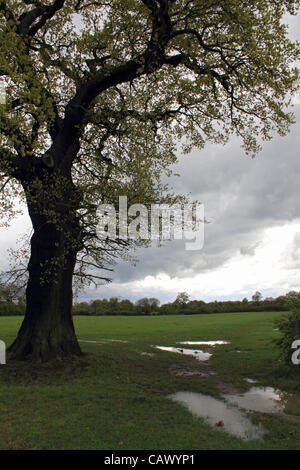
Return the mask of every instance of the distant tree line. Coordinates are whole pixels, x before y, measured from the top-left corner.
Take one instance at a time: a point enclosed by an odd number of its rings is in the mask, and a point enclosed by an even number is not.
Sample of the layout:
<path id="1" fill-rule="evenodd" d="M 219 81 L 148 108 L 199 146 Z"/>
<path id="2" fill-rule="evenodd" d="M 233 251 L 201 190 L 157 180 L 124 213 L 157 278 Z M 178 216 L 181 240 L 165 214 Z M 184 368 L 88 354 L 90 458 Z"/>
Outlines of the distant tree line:
<path id="1" fill-rule="evenodd" d="M 24 315 L 25 311 L 25 289 L 15 283 L 9 282 L 1 273 L 0 278 L 0 316 L 5 316 Z"/>
<path id="2" fill-rule="evenodd" d="M 13 302 L 0 301 L 0 316 L 15 316 L 22 315 L 22 317 L 25 313 L 25 304 L 19 303 L 17 304 Z"/>
<path id="3" fill-rule="evenodd" d="M 73 305 L 73 315 L 99 316 L 110 315 L 166 315 L 183 314 L 187 315 L 196 314 L 224 313 L 243 312 L 276 311 L 289 311 L 290 299 L 299 294 L 295 291 L 291 291 L 284 295 L 275 298 L 269 297 L 263 299 L 261 294 L 257 291 L 252 296 L 250 301 L 246 298 L 239 300 L 235 300 L 206 302 L 202 300 L 190 300 L 188 294 L 184 292 L 179 292 L 176 298 L 173 302 L 160 305 L 160 301 L 155 298 L 149 298 L 145 297 L 133 302 L 128 299 L 121 299 L 117 297 L 113 297 L 109 299 L 98 299 L 87 302 L 78 302 Z M 0 286 L 0 316 L 4 316 L 23 315 L 25 310 L 24 297 L 14 297 L 13 291 L 6 287 Z"/>
<path id="4" fill-rule="evenodd" d="M 88 302 L 75 303 L 73 306 L 73 315 L 144 315 L 159 314 L 159 300 L 155 298 L 143 298 L 134 303 L 127 299 L 120 299 L 116 297 L 113 297 L 109 299 L 98 299 Z"/>
<path id="5" fill-rule="evenodd" d="M 120 299 L 116 297 L 108 299 L 99 299 L 88 302 L 84 302 L 76 303 L 73 307 L 73 315 L 166 315 L 183 314 L 187 315 L 194 314 L 224 313 L 262 311 L 285 311 L 289 310 L 289 302 L 292 296 L 297 295 L 297 292 L 291 291 L 284 295 L 274 298 L 269 297 L 262 299 L 261 293 L 257 291 L 253 295 L 250 301 L 246 298 L 241 300 L 204 302 L 203 300 L 189 300 L 188 294 L 184 292 L 179 293 L 174 301 L 160 306 L 159 300 L 154 298 L 143 298 L 134 303 L 127 299 Z"/>

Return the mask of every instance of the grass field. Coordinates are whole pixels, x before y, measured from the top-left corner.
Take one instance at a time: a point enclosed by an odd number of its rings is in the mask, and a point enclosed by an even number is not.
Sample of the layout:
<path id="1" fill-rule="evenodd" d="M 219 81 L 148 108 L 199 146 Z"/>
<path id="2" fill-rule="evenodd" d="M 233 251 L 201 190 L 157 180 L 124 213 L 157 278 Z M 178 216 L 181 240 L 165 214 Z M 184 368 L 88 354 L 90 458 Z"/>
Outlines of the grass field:
<path id="1" fill-rule="evenodd" d="M 104 341 L 99 343 L 81 342 L 84 356 L 67 364 L 61 363 L 34 366 L 11 363 L 0 365 L 0 449 L 77 449 L 132 450 L 257 449 L 300 449 L 300 409 L 294 408 L 290 417 L 254 412 L 250 418 L 256 423 L 261 422 L 268 432 L 261 441 L 244 441 L 206 423 L 203 419 L 194 417 L 185 407 L 167 398 L 169 394 L 179 391 L 193 391 L 220 397 L 223 390 L 235 390 L 245 391 L 252 386 L 243 379 L 247 377 L 256 378 L 258 385 L 271 386 L 287 392 L 300 393 L 300 374 L 295 371 L 289 371 L 278 362 L 278 351 L 271 340 L 278 335 L 273 322 L 283 313 L 277 312 L 176 316 L 138 317 L 74 317 L 75 325 L 78 338 L 87 341 Z M 197 347 L 214 353 L 205 365 L 192 357 L 156 350 L 153 345 L 176 346 L 176 342 L 188 340 L 228 340 L 230 344 L 210 348 L 201 346 Z M 18 317 L 0 317 L 0 339 L 9 345 L 14 338 L 22 319 Z M 186 376 L 170 372 L 170 369 L 214 370 L 215 375 L 203 378 L 196 375 Z M 152 356 L 144 355 L 140 352 L 156 353 Z"/>

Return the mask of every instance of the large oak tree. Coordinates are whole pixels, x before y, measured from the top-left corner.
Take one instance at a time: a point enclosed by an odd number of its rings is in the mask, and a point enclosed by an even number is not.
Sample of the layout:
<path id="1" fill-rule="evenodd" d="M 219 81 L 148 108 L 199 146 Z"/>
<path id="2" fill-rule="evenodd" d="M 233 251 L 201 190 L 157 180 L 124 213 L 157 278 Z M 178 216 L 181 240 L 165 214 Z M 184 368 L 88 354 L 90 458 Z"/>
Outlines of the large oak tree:
<path id="1" fill-rule="evenodd" d="M 175 161 L 178 143 L 186 153 L 194 146 L 202 148 L 206 141 L 225 143 L 230 135 L 235 133 L 241 137 L 246 152 L 254 154 L 260 149 L 260 138 L 269 139 L 275 131 L 285 135 L 293 119 L 287 107 L 298 76 L 293 64 L 299 57 L 299 47 L 290 41 L 283 17 L 285 13 L 296 14 L 299 7 L 299 0 L 0 0 L 0 72 L 6 87 L 6 103 L 0 106 L 0 163 L 2 198 L 2 209 L 12 215 L 17 196 L 23 198 L 27 205 L 33 228 L 26 295 L 26 314 L 18 335 L 9 350 L 11 359 L 43 361 L 81 354 L 74 330 L 71 313 L 72 301 L 72 280 L 74 275 L 106 277 L 94 269 L 110 269 L 110 263 L 130 247 L 125 240 L 103 240 L 97 236 L 97 206 L 101 203 L 116 203 L 118 195 L 127 195 L 130 202 L 150 203 L 177 199 L 161 185 L 161 177 Z"/>

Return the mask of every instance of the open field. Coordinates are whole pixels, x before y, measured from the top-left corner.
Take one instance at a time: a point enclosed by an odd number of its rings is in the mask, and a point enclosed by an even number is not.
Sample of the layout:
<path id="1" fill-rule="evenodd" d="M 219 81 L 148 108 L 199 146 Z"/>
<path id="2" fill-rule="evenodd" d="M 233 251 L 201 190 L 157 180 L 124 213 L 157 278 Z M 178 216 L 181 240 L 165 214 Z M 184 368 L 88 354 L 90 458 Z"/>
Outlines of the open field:
<path id="1" fill-rule="evenodd" d="M 144 317 L 74 317 L 77 335 L 82 341 L 83 357 L 67 364 L 59 363 L 33 366 L 10 363 L 0 366 L 0 449 L 82 449 L 129 450 L 242 449 L 300 449 L 300 408 L 294 405 L 288 416 L 256 412 L 251 413 L 251 419 L 255 423 L 261 422 L 267 432 L 262 440 L 245 441 L 208 424 L 201 418 L 196 418 L 183 406 L 169 399 L 168 395 L 180 391 L 198 392 L 220 398 L 223 392 L 246 391 L 253 386 L 244 379 L 248 377 L 258 380 L 256 385 L 273 387 L 283 391 L 300 394 L 300 374 L 295 371 L 288 371 L 277 362 L 278 351 L 271 340 L 278 335 L 273 322 L 283 313 L 277 312 L 249 313 Z M 153 349 L 154 345 L 177 346 L 177 341 L 224 340 L 231 343 L 214 347 L 194 346 L 199 349 L 213 353 L 209 360 L 203 363 L 192 357 Z M 22 319 L 18 317 L 0 317 L 0 339 L 9 345 L 14 338 Z M 215 372 L 214 376 L 184 375 L 183 370 L 198 372 Z M 151 357 L 140 353 L 155 353 Z"/>

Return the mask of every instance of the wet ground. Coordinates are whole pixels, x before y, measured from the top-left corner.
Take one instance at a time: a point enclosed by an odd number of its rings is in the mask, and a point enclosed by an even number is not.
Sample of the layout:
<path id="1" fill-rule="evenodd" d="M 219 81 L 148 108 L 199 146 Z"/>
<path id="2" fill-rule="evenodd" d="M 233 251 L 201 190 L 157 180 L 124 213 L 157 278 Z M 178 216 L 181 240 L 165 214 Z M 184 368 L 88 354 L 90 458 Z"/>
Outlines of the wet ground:
<path id="1" fill-rule="evenodd" d="M 205 419 L 208 423 L 214 426 L 219 427 L 232 434 L 243 439 L 248 440 L 262 439 L 266 431 L 261 425 L 254 425 L 246 415 L 246 412 L 275 413 L 287 417 L 286 413 L 300 410 L 300 397 L 290 394 L 284 393 L 271 387 L 253 387 L 245 393 L 223 393 L 222 400 L 211 397 L 200 393 L 188 392 L 179 392 L 169 396 L 173 400 L 177 401 L 185 406 L 194 414 Z M 220 387 L 221 390 L 225 391 L 227 387 Z M 247 379 L 252 381 L 255 379 Z"/>
<path id="2" fill-rule="evenodd" d="M 261 439 L 266 432 L 261 425 L 254 425 L 247 416 L 236 407 L 229 404 L 221 400 L 203 394 L 191 392 L 178 392 L 168 397 L 184 405 L 195 415 L 204 418 L 206 422 L 213 426 L 223 429 L 237 437 L 247 440 L 254 440 Z"/>
<path id="3" fill-rule="evenodd" d="M 266 431 L 261 424 L 257 425 L 253 424 L 247 413 L 255 412 L 260 413 L 271 413 L 300 421 L 300 416 L 291 416 L 286 413 L 298 414 L 300 409 L 300 396 L 284 393 L 271 387 L 265 387 L 253 386 L 258 380 L 248 377 L 244 377 L 245 381 L 253 385 L 248 391 L 242 393 L 232 384 L 219 382 L 217 386 L 222 395 L 222 399 L 217 399 L 211 396 L 189 391 L 181 391 L 169 396 L 173 400 L 185 406 L 195 415 L 201 417 L 208 423 L 213 426 L 245 440 L 257 440 L 262 439 Z M 177 364 L 172 365 L 169 370 L 172 374 L 178 376 L 207 378 L 217 373 L 210 369 L 208 361 L 213 353 L 195 349 L 166 346 L 154 346 L 156 349 L 194 357 L 197 361 L 188 367 Z M 213 341 L 181 341 L 176 344 L 189 345 L 200 345 L 213 347 L 230 343 L 228 341 L 217 340 Z M 128 342 L 123 340 L 105 339 L 99 341 L 79 340 L 83 342 L 103 344 L 109 342 Z M 156 353 L 140 352 L 141 355 L 153 357 Z"/>
<path id="4" fill-rule="evenodd" d="M 189 355 L 195 357 L 197 360 L 202 361 L 206 361 L 210 358 L 212 354 L 207 352 L 204 352 L 200 350 L 196 349 L 176 348 L 176 347 L 156 346 L 157 349 L 165 351 L 177 353 L 185 355 Z"/>
<path id="5" fill-rule="evenodd" d="M 284 411 L 285 405 L 282 400 L 283 394 L 271 387 L 252 387 L 250 390 L 242 394 L 224 395 L 224 398 L 229 402 L 236 405 L 240 408 L 251 411 L 255 411 L 267 413 L 273 413 L 280 412 Z"/>
<path id="6" fill-rule="evenodd" d="M 245 440 L 251 440 L 262 439 L 266 431 L 261 425 L 254 425 L 249 418 L 246 413 L 256 412 L 263 413 L 274 413 L 279 415 L 288 417 L 287 413 L 300 410 L 300 397 L 284 393 L 271 387 L 266 387 L 252 386 L 246 393 L 239 393 L 239 390 L 229 384 L 218 383 L 218 387 L 222 394 L 222 399 L 217 399 L 204 394 L 187 391 L 178 392 L 168 397 L 182 404 L 188 408 L 192 413 L 205 419 L 210 425 L 215 426 Z M 156 346 L 157 349 L 192 356 L 202 362 L 206 361 L 206 365 L 213 353 L 204 351 L 197 349 L 191 349 L 176 347 Z M 205 378 L 215 374 L 214 371 L 205 371 L 183 368 L 177 365 L 170 367 L 170 372 L 178 376 L 197 376 Z M 215 341 L 181 341 L 176 344 L 189 345 L 200 345 L 213 347 L 230 343 L 227 341 L 217 340 Z M 244 380 L 253 385 L 257 382 L 255 378 L 245 377 Z M 242 352 L 237 349 L 236 352 Z"/>
<path id="7" fill-rule="evenodd" d="M 240 408 L 250 411 L 255 411 L 265 413 L 282 413 L 290 411 L 300 411 L 300 397 L 277 390 L 272 387 L 252 387 L 250 390 L 242 394 L 227 394 L 223 397 L 229 402 L 236 405 Z"/>
<path id="8" fill-rule="evenodd" d="M 207 361 L 212 355 L 212 353 L 203 351 L 198 349 L 192 349 L 176 347 L 160 346 L 154 346 L 158 349 L 165 351 L 177 353 L 185 355 L 189 355 L 194 357 L 200 361 Z M 229 344 L 229 341 L 217 340 L 212 341 L 183 341 L 177 342 L 177 344 L 196 345 L 214 346 L 219 345 Z"/>
<path id="9" fill-rule="evenodd" d="M 227 341 L 218 340 L 214 341 L 188 341 L 176 342 L 179 344 L 196 345 L 204 345 L 211 346 L 220 345 L 229 344 L 231 343 Z"/>
<path id="10" fill-rule="evenodd" d="M 177 364 L 173 364 L 169 369 L 170 373 L 175 375 L 178 376 L 183 376 L 187 377 L 196 376 L 204 378 L 206 378 L 216 374 L 214 371 L 207 370 L 207 371 L 200 370 L 197 368 L 193 368 L 183 367 Z"/>

